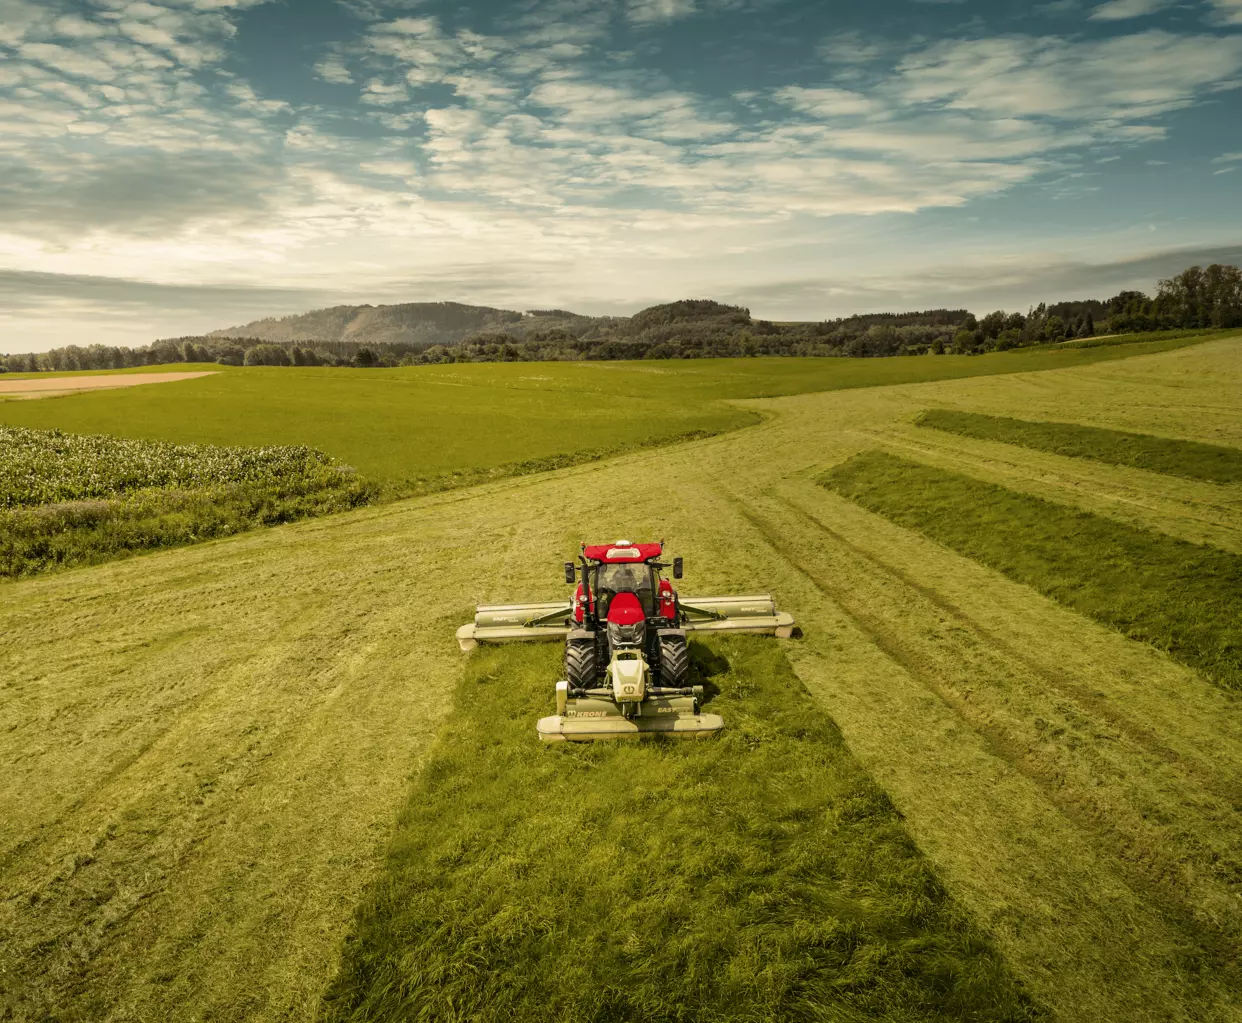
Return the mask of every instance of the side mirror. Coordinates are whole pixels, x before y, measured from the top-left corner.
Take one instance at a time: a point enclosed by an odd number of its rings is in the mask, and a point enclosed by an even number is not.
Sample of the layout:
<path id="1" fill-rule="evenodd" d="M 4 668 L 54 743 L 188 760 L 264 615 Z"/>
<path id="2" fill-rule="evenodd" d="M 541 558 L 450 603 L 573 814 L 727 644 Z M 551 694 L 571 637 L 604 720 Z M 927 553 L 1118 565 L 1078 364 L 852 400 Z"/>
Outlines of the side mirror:
<path id="1" fill-rule="evenodd" d="M 571 584 L 575 582 L 576 575 L 575 572 L 575 567 L 573 562 L 564 562 L 565 580 L 566 583 Z"/>
<path id="2" fill-rule="evenodd" d="M 673 577 L 680 580 L 683 576 L 683 561 L 682 557 L 675 557 L 673 560 Z"/>

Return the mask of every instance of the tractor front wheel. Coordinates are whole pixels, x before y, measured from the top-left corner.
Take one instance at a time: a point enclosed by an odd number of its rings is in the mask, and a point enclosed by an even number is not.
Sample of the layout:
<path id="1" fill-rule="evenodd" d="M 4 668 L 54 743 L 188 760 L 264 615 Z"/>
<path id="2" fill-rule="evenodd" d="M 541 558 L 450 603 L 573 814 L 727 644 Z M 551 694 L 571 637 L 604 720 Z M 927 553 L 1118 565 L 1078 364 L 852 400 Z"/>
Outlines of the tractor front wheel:
<path id="1" fill-rule="evenodd" d="M 664 687 L 681 688 L 686 685 L 690 666 L 688 646 L 684 632 L 659 635 L 659 648 L 661 683 Z"/>
<path id="2" fill-rule="evenodd" d="M 568 639 L 565 650 L 565 675 L 571 687 L 578 689 L 594 688 L 598 672 L 595 640 L 591 639 Z"/>

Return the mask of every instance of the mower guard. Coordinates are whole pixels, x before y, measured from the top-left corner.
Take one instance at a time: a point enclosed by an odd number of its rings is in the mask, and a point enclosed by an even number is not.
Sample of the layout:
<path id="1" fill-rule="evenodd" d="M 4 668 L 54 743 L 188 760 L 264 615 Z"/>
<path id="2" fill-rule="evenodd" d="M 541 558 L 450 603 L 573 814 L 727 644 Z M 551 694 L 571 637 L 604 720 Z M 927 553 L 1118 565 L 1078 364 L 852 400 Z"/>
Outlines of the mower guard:
<path id="1" fill-rule="evenodd" d="M 546 742 L 559 742 L 570 741 L 583 742 L 638 738 L 662 735 L 672 738 L 705 738 L 715 736 L 723 729 L 724 721 L 720 715 L 701 713 L 696 715 L 657 717 L 641 717 L 629 719 L 619 716 L 610 716 L 597 719 L 587 719 L 557 715 L 541 718 L 536 725 L 539 738 Z"/>

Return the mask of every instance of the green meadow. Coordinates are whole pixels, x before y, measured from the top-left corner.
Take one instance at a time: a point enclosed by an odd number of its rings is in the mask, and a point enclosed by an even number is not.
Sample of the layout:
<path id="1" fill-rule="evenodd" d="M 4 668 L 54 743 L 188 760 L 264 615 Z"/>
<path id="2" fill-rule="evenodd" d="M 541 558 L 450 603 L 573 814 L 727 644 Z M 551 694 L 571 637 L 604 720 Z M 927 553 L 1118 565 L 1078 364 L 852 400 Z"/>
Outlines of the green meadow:
<path id="1" fill-rule="evenodd" d="M 1185 346 L 1196 339 L 1175 339 L 1098 349 L 1017 351 L 976 357 L 950 356 L 867 359 L 797 359 L 773 358 L 630 362 L 467 364 L 376 370 L 258 367 L 221 369 L 219 374 L 198 379 L 38 400 L 0 402 L 0 423 L 70 432 L 217 445 L 303 445 L 320 449 L 371 478 L 395 484 L 455 475 L 471 481 L 498 467 L 555 468 L 586 453 L 615 452 L 695 434 L 717 433 L 758 422 L 757 414 L 728 403 L 741 399 L 962 378 L 1085 365 Z M 184 367 L 145 367 L 148 372 Z"/>

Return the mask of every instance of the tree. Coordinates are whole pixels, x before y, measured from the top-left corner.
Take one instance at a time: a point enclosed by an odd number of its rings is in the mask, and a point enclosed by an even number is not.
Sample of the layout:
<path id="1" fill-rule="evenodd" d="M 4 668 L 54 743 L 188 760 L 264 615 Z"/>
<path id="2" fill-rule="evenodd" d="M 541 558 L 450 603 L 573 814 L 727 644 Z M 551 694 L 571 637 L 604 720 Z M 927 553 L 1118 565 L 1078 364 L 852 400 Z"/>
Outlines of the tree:
<path id="1" fill-rule="evenodd" d="M 353 357 L 353 365 L 359 368 L 368 368 L 372 367 L 376 364 L 377 360 L 375 353 L 369 348 L 363 347 Z"/>
<path id="2" fill-rule="evenodd" d="M 1006 327 L 1008 317 L 1002 309 L 986 315 L 980 323 L 979 328 L 988 339 L 996 339 Z"/>
<path id="3" fill-rule="evenodd" d="M 290 365 L 289 355 L 282 347 L 270 344 L 260 344 L 245 351 L 244 366 L 286 366 Z"/>

